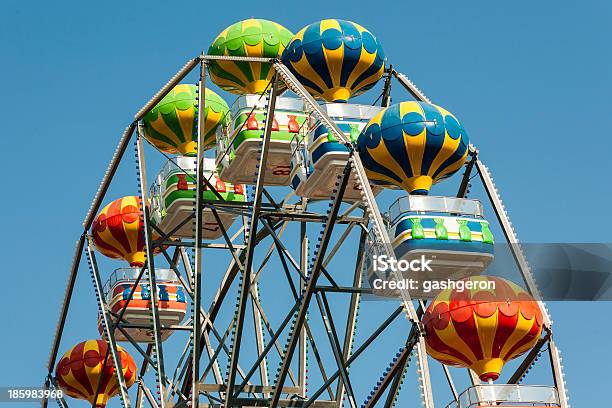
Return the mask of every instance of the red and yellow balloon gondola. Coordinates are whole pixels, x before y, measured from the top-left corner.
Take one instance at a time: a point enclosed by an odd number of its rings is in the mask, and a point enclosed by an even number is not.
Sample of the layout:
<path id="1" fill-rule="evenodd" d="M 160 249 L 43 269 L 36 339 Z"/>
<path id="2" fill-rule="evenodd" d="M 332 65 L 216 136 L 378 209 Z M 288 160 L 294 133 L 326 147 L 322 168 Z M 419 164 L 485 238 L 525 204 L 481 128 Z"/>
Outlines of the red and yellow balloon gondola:
<path id="1" fill-rule="evenodd" d="M 506 362 L 519 356 L 533 347 L 540 336 L 543 328 L 543 316 L 538 304 L 528 293 L 514 283 L 501 278 L 476 276 L 462 280 L 488 283 L 488 289 L 446 290 L 440 293 L 427 309 L 422 321 L 425 327 L 427 351 L 430 356 L 447 365 L 470 368 L 484 381 L 497 379 L 503 366 Z M 480 287 L 485 286 L 480 284 L 473 286 Z"/>
<path id="2" fill-rule="evenodd" d="M 124 259 L 132 266 L 143 266 L 145 259 L 145 248 L 143 224 L 141 214 L 141 201 L 139 197 L 133 196 L 126 196 L 112 202 L 102 209 L 94 221 L 92 228 L 93 239 L 96 247 L 103 255 L 115 259 Z"/>
<path id="3" fill-rule="evenodd" d="M 61 389 L 69 396 L 78 399 L 86 400 L 95 405 L 96 408 L 104 408 L 110 398 L 118 394 L 120 390 L 111 356 L 104 365 L 108 344 L 102 340 L 87 340 L 76 345 L 66 352 L 60 360 L 56 368 L 56 378 Z M 136 365 L 133 359 L 126 350 L 119 346 L 117 348 L 124 378 L 128 388 L 132 386 L 136 378 Z M 94 402 L 97 388 L 100 390 L 98 395 Z"/>

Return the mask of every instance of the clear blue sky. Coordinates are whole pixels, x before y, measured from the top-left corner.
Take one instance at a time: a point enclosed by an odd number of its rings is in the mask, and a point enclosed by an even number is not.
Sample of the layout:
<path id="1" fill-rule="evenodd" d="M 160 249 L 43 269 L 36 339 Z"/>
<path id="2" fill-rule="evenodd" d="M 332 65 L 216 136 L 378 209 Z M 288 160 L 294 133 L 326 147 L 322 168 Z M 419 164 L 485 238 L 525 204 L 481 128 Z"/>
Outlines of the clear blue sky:
<path id="1" fill-rule="evenodd" d="M 182 2 L 155 1 L 105 2 L 30 2 L 4 0 L 0 14 L 1 80 L 4 96 L 1 100 L 3 155 L 0 165 L 6 182 L 0 202 L 0 238 L 5 286 L 0 303 L 0 385 L 38 385 L 42 380 L 75 241 L 81 232 L 80 225 L 121 132 L 145 100 L 190 57 L 205 49 L 226 25 L 251 16 L 275 20 L 295 32 L 310 22 L 329 17 L 349 19 L 368 27 L 379 38 L 391 63 L 410 76 L 432 100 L 459 116 L 493 172 L 521 238 L 529 242 L 607 242 L 612 225 L 608 210 L 612 197 L 609 175 L 612 171 L 610 131 L 611 64 L 610 49 L 612 7 L 608 1 L 519 1 L 498 5 L 488 1 L 444 2 L 309 1 L 298 3 L 283 1 Z M 610 336 L 610 303 L 551 304 L 558 343 L 563 352 L 572 406 L 585 408 L 609 400 Z M 79 302 L 66 334 L 72 342 L 95 335 L 95 308 L 86 273 L 78 281 Z M 131 150 L 127 166 L 111 193 L 112 198 L 135 192 Z M 567 231 L 578 222 L 584 235 L 578 238 Z"/>

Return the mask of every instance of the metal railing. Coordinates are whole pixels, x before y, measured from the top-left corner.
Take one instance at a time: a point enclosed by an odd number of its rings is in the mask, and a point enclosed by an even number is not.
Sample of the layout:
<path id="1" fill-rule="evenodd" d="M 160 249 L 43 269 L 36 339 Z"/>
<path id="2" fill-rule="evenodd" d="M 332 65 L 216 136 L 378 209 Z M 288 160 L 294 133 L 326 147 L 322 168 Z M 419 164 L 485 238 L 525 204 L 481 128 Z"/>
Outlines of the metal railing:
<path id="1" fill-rule="evenodd" d="M 162 180 L 166 179 L 168 175 L 174 172 L 178 172 L 182 173 L 186 172 L 193 175 L 196 173 L 196 168 L 195 159 L 191 157 L 178 156 L 174 158 L 167 161 L 162 168 L 159 174 Z M 213 158 L 203 158 L 204 170 L 206 172 L 215 172 L 216 168 L 215 159 Z"/>
<path id="2" fill-rule="evenodd" d="M 478 200 L 461 198 L 437 196 L 424 196 L 412 195 L 410 196 L 402 197 L 397 200 L 390 206 L 388 211 L 385 215 L 388 220 L 391 224 L 395 222 L 400 215 L 409 212 L 433 212 L 475 216 L 476 217 L 483 217 L 483 208 L 482 203 Z"/>
<path id="3" fill-rule="evenodd" d="M 140 272 L 140 267 L 131 267 L 129 268 L 118 268 L 113 271 L 104 285 L 103 290 L 105 297 L 109 294 L 112 288 L 119 282 L 128 282 L 136 280 Z M 157 282 L 172 282 L 181 283 L 172 269 L 156 268 L 155 274 Z"/>
<path id="4" fill-rule="evenodd" d="M 322 109 L 329 115 L 329 117 L 335 120 L 343 120 L 368 121 L 371 119 L 384 108 L 378 106 L 358 104 L 336 103 L 326 103 L 322 105 Z"/>
<path id="5" fill-rule="evenodd" d="M 497 406 L 528 407 L 559 407 L 560 405 L 558 393 L 555 387 L 550 386 L 530 385 L 490 384 L 474 385 L 459 395 L 458 400 L 452 402 L 445 407 L 448 408 L 464 408 Z"/>

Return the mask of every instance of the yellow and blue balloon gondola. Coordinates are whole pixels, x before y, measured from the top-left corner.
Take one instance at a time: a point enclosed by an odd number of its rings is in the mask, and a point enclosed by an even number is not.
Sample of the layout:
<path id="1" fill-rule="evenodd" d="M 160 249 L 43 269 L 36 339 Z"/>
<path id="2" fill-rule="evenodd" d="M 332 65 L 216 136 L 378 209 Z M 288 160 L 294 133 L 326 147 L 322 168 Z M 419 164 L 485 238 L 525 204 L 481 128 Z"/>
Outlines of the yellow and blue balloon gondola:
<path id="1" fill-rule="evenodd" d="M 347 102 L 350 97 L 358 95 L 373 87 L 382 76 L 384 72 L 385 60 L 384 53 L 380 43 L 375 36 L 362 26 L 353 22 L 335 19 L 325 19 L 306 26 L 295 35 L 283 53 L 282 61 L 300 81 L 314 96 L 330 102 Z"/>
<path id="2" fill-rule="evenodd" d="M 390 106 L 375 116 L 361 133 L 357 142 L 357 148 L 369 178 L 373 182 L 384 185 L 395 185 L 413 194 L 427 194 L 433 184 L 452 175 L 462 167 L 466 160 L 468 152 L 469 138 L 464 128 L 454 115 L 439 106 L 427 103 L 410 101 Z"/>

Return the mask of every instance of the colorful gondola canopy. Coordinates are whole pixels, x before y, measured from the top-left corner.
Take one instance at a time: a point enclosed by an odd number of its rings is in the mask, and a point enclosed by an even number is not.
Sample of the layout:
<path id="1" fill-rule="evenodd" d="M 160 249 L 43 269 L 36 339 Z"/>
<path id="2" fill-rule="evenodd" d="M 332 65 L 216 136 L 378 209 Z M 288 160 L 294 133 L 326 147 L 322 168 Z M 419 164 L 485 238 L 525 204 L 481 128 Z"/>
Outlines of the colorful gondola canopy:
<path id="1" fill-rule="evenodd" d="M 426 342 L 428 355 L 446 365 L 470 368 L 484 381 L 497 379 L 504 364 L 508 361 L 519 356 L 533 347 L 539 338 L 543 327 L 543 316 L 538 304 L 530 295 L 517 285 L 502 278 L 478 276 L 464 279 L 463 282 L 494 282 L 494 289 L 484 289 L 446 290 L 440 293 L 427 309 L 422 320 L 426 330 Z"/>
<path id="2" fill-rule="evenodd" d="M 223 56 L 267 58 L 279 58 L 293 35 L 290 31 L 278 23 L 262 19 L 247 19 L 231 25 L 220 33 L 208 50 L 208 55 Z M 210 76 L 213 82 L 221 88 L 229 92 L 240 94 L 260 94 L 264 92 L 273 77 L 273 70 L 270 63 L 262 62 L 232 61 L 210 60 L 208 66 Z"/>
<path id="3" fill-rule="evenodd" d="M 428 103 L 409 101 L 390 106 L 376 115 L 361 132 L 357 142 L 357 148 L 368 176 L 372 182 L 384 185 L 394 185 L 404 189 L 412 194 L 427 194 L 433 184 L 452 175 L 462 167 L 466 160 L 468 152 L 469 138 L 464 128 L 455 116 L 441 107 Z"/>
<path id="4" fill-rule="evenodd" d="M 108 344 L 102 340 L 87 340 L 74 346 L 63 355 L 56 367 L 56 377 L 60 388 L 69 396 L 78 399 L 87 400 L 97 408 L 104 408 L 111 397 L 118 395 L 120 390 L 112 358 L 109 356 L 104 365 Z M 117 346 L 118 353 L 123 375 L 128 388 L 132 386 L 136 379 L 136 364 L 130 354 L 123 347 Z M 100 382 L 99 393 L 95 399 L 96 391 Z"/>
<path id="5" fill-rule="evenodd" d="M 132 266 L 143 266 L 145 259 L 145 246 L 143 224 L 141 216 L 141 201 L 139 197 L 133 196 L 126 196 L 112 202 L 103 208 L 95 219 L 92 228 L 92 232 L 94 243 L 99 252 L 108 257 L 115 259 L 121 259 L 125 260 Z"/>
<path id="6" fill-rule="evenodd" d="M 356 23 L 344 20 L 334 19 L 326 19 L 311 24 L 305 27 L 294 36 L 283 54 L 282 61 L 309 91 L 315 96 L 329 102 L 346 102 L 350 97 L 358 95 L 373 87 L 384 73 L 385 63 L 384 52 L 378 39 L 368 30 Z"/>
<path id="7" fill-rule="evenodd" d="M 187 84 L 179 84 L 172 89 L 151 111 L 146 114 L 143 120 L 145 138 L 160 150 L 170 154 L 193 155 L 197 152 L 197 140 L 198 90 L 195 85 Z M 218 126 L 229 123 L 229 106 L 220 96 L 210 89 L 205 88 L 204 117 L 204 148 L 206 149 L 216 146 L 216 131 Z"/>

